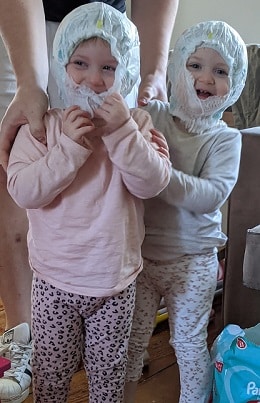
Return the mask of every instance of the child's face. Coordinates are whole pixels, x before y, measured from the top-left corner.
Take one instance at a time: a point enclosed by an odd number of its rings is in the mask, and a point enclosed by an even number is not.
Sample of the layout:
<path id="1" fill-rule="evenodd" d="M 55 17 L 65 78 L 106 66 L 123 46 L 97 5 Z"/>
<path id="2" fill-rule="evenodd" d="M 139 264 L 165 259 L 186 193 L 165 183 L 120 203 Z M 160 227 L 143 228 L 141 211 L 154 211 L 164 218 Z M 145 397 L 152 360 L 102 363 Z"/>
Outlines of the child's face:
<path id="1" fill-rule="evenodd" d="M 197 95 L 200 99 L 204 100 L 211 96 L 223 96 L 227 94 L 229 90 L 229 80 L 228 76 L 229 72 L 229 68 L 224 60 L 217 51 L 210 48 L 198 48 L 189 58 L 186 65 L 187 68 L 191 73 L 194 79 L 194 85 Z"/>
<path id="2" fill-rule="evenodd" d="M 83 42 L 77 47 L 70 58 L 69 62 L 66 67 L 66 70 L 69 76 L 79 85 L 83 85 L 88 87 L 98 94 L 108 90 L 113 85 L 115 77 L 115 71 L 118 63 L 111 53 L 109 44 L 98 38 L 94 38 Z"/>

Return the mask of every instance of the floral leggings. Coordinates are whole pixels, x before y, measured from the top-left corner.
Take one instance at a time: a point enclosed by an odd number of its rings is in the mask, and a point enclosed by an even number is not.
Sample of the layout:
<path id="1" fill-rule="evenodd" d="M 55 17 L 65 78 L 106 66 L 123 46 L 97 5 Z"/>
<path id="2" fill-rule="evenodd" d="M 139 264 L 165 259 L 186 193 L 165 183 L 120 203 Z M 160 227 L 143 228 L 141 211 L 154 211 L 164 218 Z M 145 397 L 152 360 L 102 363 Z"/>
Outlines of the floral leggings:
<path id="1" fill-rule="evenodd" d="M 136 381 L 141 377 L 143 357 L 153 331 L 156 314 L 163 295 L 168 311 L 170 332 L 170 343 L 175 350 L 180 374 L 181 393 L 179 403 L 204 403 L 208 402 L 212 386 L 212 379 L 213 371 L 207 346 L 207 328 L 217 281 L 218 263 L 216 254 L 211 253 L 202 255 L 186 255 L 171 262 L 144 261 L 144 268 L 137 278 L 136 303 L 132 329 L 129 344 L 128 360 L 126 381 Z"/>
<path id="2" fill-rule="evenodd" d="M 34 275 L 32 287 L 32 322 L 33 354 L 32 359 L 34 403 L 66 403 L 70 382 L 73 375 L 77 369 L 82 356 L 89 383 L 89 403 L 118 403 L 123 402 L 123 394 L 127 357 L 127 351 L 133 313 L 135 297 L 135 282 L 115 296 L 104 298 L 89 297 L 65 292 L 45 282 Z"/>

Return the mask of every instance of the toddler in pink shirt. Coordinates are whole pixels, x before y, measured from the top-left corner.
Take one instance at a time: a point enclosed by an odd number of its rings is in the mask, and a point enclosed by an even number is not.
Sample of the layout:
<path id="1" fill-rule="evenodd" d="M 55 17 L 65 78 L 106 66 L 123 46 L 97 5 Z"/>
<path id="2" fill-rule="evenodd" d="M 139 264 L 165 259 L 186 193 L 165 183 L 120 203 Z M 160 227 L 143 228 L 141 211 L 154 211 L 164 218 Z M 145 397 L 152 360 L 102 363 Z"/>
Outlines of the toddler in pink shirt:
<path id="1" fill-rule="evenodd" d="M 70 381 L 82 357 L 89 378 L 89 402 L 122 402 L 127 355 L 127 350 L 135 298 L 135 278 L 142 269 L 141 245 L 144 238 L 143 207 L 142 199 L 150 198 L 160 193 L 168 184 L 170 177 L 170 164 L 167 145 L 163 135 L 153 130 L 150 114 L 140 109 L 129 110 L 124 99 L 139 78 L 139 42 L 136 28 L 125 15 L 104 3 L 91 3 L 79 7 L 66 16 L 59 27 L 54 41 L 53 60 L 60 92 L 67 108 L 49 110 L 45 117 L 47 140 L 45 145 L 37 141 L 30 133 L 28 125 L 21 127 L 11 152 L 8 169 L 8 190 L 17 204 L 27 210 L 29 221 L 28 244 L 30 265 L 33 271 L 32 297 L 33 377 L 34 400 L 38 402 L 54 401 L 64 403 L 67 399 Z"/>

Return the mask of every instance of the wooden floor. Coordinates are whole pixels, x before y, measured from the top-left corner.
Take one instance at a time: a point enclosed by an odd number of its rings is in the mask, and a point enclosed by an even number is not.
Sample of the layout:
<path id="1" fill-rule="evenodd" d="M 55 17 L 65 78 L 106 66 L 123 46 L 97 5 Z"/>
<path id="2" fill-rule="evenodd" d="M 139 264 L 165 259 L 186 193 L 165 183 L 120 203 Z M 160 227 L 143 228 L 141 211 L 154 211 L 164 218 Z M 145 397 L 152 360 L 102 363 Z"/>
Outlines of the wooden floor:
<path id="1" fill-rule="evenodd" d="M 149 366 L 144 370 L 143 375 L 139 383 L 136 403 L 178 403 L 179 393 L 179 380 L 178 367 L 176 362 L 176 358 L 173 351 L 168 342 L 169 338 L 169 332 L 167 320 L 158 325 L 155 330 L 149 347 L 150 361 Z M 80 370 L 73 377 L 68 403 L 88 403 L 88 392 L 87 381 L 85 375 L 84 370 Z M 213 306 L 215 310 L 215 317 L 210 323 L 208 329 L 208 345 L 211 346 L 213 341 L 222 329 L 221 312 L 221 296 L 216 298 Z M 0 334 L 4 332 L 5 317 L 4 310 L 0 302 Z M 24 402 L 27 403 L 33 403 L 32 393 Z"/>

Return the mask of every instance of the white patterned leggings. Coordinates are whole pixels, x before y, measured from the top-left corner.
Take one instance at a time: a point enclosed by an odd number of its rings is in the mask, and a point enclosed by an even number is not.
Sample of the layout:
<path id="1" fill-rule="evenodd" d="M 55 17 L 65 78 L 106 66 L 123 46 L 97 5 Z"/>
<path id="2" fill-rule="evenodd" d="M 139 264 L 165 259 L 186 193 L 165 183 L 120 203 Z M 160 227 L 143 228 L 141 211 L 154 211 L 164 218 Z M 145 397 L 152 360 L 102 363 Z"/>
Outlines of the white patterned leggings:
<path id="1" fill-rule="evenodd" d="M 179 403 L 207 403 L 212 387 L 212 377 L 213 371 L 207 346 L 207 328 L 217 282 L 218 262 L 216 253 L 209 254 L 186 255 L 171 262 L 160 262 L 145 260 L 143 270 L 137 278 L 136 305 L 129 345 L 127 373 L 126 381 L 136 381 L 141 377 L 143 362 L 143 355 L 147 347 L 154 328 L 155 319 L 162 295 L 169 315 L 170 343 L 175 351 L 179 368 L 181 389 Z"/>

